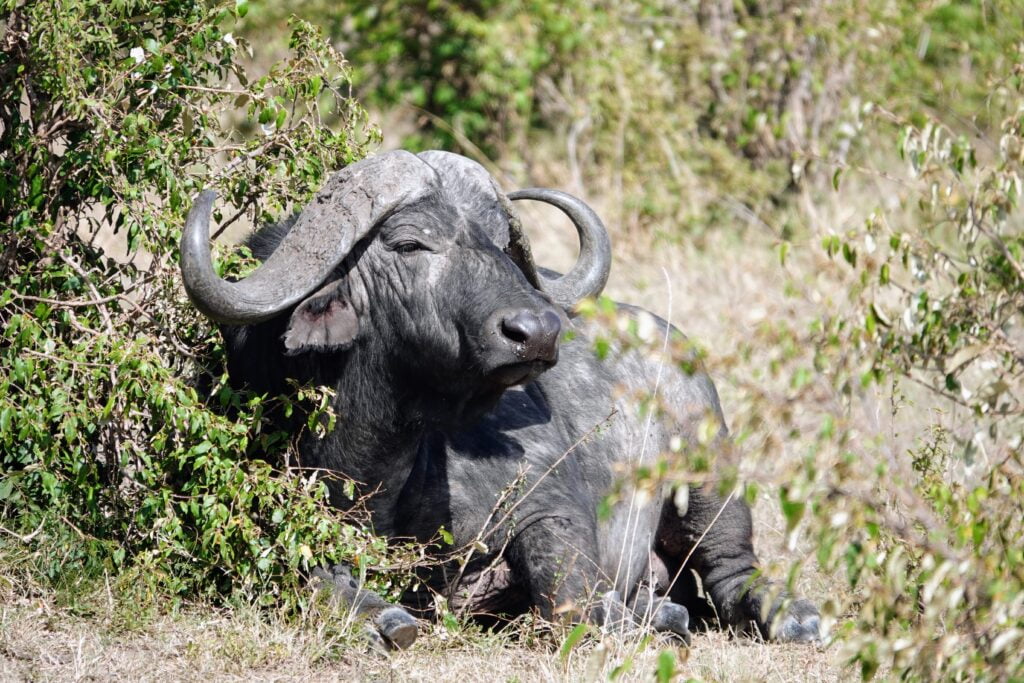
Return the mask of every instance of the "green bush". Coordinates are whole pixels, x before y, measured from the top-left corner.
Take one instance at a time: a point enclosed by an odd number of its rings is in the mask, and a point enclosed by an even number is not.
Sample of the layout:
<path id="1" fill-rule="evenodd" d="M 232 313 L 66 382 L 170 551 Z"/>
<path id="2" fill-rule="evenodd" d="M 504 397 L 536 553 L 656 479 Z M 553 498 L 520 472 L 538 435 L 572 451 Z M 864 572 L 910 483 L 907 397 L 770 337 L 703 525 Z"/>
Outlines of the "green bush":
<path id="1" fill-rule="evenodd" d="M 791 565 L 764 567 L 799 593 L 804 564 L 817 563 L 827 594 L 821 604 L 830 644 L 865 678 L 924 680 L 1019 680 L 1024 674 L 1019 644 L 1024 636 L 1024 451 L 1024 243 L 1024 214 L 1024 45 L 1017 45 L 980 75 L 974 92 L 986 91 L 986 111 L 998 130 L 981 135 L 975 121 L 933 112 L 927 99 L 903 114 L 873 106 L 860 124 L 864 138 L 888 145 L 898 166 L 882 156 L 882 170 L 841 165 L 831 188 L 805 188 L 805 200 L 823 209 L 792 216 L 812 224 L 779 247 L 787 303 L 743 337 L 707 356 L 712 376 L 729 394 L 730 429 L 738 449 L 668 458 L 660 467 L 633 473 L 639 483 L 713 479 L 752 503 L 768 494 L 781 510 L 786 541 L 798 558 Z M 867 219 L 848 231 L 834 227 L 853 214 Z M 830 205 L 838 206 L 841 218 L 821 221 Z M 799 248 L 816 229 L 822 233 L 810 248 Z M 812 324 L 804 327 L 799 304 L 806 304 Z"/>
<path id="2" fill-rule="evenodd" d="M 405 146 L 424 148 L 481 145 L 494 154 L 507 147 L 504 141 L 545 122 L 537 113 L 537 79 L 570 53 L 587 37 L 576 19 L 597 16 L 586 2 L 559 3 L 542 0 L 503 2 L 492 0 L 471 3 L 429 0 L 370 2 L 325 2 L 321 0 L 305 0 L 284 8 L 272 3 L 258 3 L 250 24 L 254 30 L 273 33 L 276 24 L 291 11 L 320 22 L 340 43 L 354 66 L 354 79 L 366 103 L 385 108 L 404 105 L 416 108 L 420 129 L 405 141 Z"/>
<path id="3" fill-rule="evenodd" d="M 916 123 L 923 124 L 922 114 L 926 113 L 977 133 L 989 134 L 998 129 L 1001 120 L 989 107 L 990 77 L 994 74 L 1008 71 L 1013 65 L 1013 45 L 1024 31 L 1024 17 L 1019 4 L 1013 0 L 948 0 L 931 6 L 924 11 L 910 3 L 903 3 L 893 18 L 893 26 L 900 29 L 895 46 L 896 54 L 886 72 L 888 76 L 877 99 L 888 108 L 907 116 L 917 113 Z"/>
<path id="4" fill-rule="evenodd" d="M 0 57 L 0 341 L 0 515 L 6 532 L 0 538 L 4 556 L 28 558 L 23 568 L 60 584 L 113 571 L 167 594 L 249 595 L 287 602 L 295 600 L 300 570 L 314 562 L 357 557 L 363 567 L 380 560 L 384 547 L 327 506 L 318 476 L 289 466 L 286 436 L 263 432 L 262 415 L 272 409 L 311 411 L 310 425 L 325 404 L 321 392 L 305 388 L 289 399 L 237 393 L 226 386 L 219 336 L 192 310 L 178 283 L 177 241 L 191 198 L 203 187 L 216 187 L 236 219 L 246 211 L 256 223 L 309 196 L 331 171 L 360 158 L 378 137 L 359 106 L 345 94 L 350 73 L 316 29 L 301 21 L 291 22 L 288 58 L 257 78 L 244 66 L 252 49 L 231 31 L 248 9 L 245 2 L 64 0 L 44 3 L 5 1 L 0 6 L 4 45 Z M 123 238 L 127 252 L 117 252 L 111 227 Z M 230 125 L 241 111 L 246 121 Z"/>
<path id="5" fill-rule="evenodd" d="M 706 0 L 698 3 L 640 0 L 625 2 L 528 0 L 472 2 L 428 0 L 382 2 L 303 0 L 286 6 L 257 1 L 248 26 L 262 36 L 270 35 L 288 11 L 322 24 L 354 63 L 354 80 L 361 100 L 385 110 L 406 108 L 416 125 L 402 145 L 413 148 L 447 147 L 467 153 L 520 161 L 541 176 L 554 158 L 568 166 L 574 181 L 610 198 L 609 219 L 628 228 L 647 227 L 670 239 L 707 225 L 752 221 L 788 231 L 789 216 L 777 210 L 807 179 L 830 178 L 836 167 L 873 149 L 862 128 L 862 107 L 870 101 L 902 117 L 918 111 L 922 102 L 941 115 L 961 116 L 986 133 L 998 122 L 985 113 L 987 91 L 981 75 L 1005 64 L 1003 54 L 1024 28 L 1017 2 L 962 0 L 934 3 L 923 12 L 917 4 L 864 0 L 816 0 L 809 2 Z"/>
<path id="6" fill-rule="evenodd" d="M 543 164 L 538 149 L 550 157 L 551 134 L 578 181 L 612 192 L 622 209 L 618 219 L 627 226 L 655 226 L 671 236 L 726 214 L 768 211 L 807 170 L 807 160 L 845 154 L 853 133 L 849 127 L 851 84 L 867 82 L 897 37 L 879 29 L 887 3 L 850 1 L 790 3 L 767 0 L 740 3 L 724 0 L 696 3 L 638 0 L 623 2 L 529 0 L 473 2 L 422 0 L 414 2 L 329 2 L 306 0 L 287 8 L 324 24 L 353 61 L 360 97 L 381 108 L 411 107 L 418 127 L 403 144 L 414 147 L 453 146 L 466 153 L 521 157 L 528 165 Z M 253 25 L 264 29 L 280 19 L 271 3 L 260 3 Z"/>

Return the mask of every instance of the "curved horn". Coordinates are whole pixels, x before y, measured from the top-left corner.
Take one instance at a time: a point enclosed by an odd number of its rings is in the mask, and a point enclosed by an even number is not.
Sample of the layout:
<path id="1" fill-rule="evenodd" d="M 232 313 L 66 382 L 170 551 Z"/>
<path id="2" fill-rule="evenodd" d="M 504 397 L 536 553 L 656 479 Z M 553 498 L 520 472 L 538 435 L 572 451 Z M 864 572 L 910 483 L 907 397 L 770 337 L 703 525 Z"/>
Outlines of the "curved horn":
<path id="1" fill-rule="evenodd" d="M 563 212 L 572 220 L 580 238 L 580 252 L 577 262 L 569 272 L 557 278 L 551 278 L 540 272 L 541 287 L 555 302 L 569 309 L 585 297 L 598 295 L 603 289 L 609 276 L 611 264 L 611 245 L 606 229 L 597 214 L 581 200 L 561 191 L 541 188 L 532 188 L 509 193 L 509 198 L 513 200 L 534 200 L 550 204 Z"/>
<path id="2" fill-rule="evenodd" d="M 200 311 L 216 322 L 239 325 L 261 322 L 292 306 L 318 287 L 343 260 L 354 245 L 378 223 L 400 207 L 424 197 L 436 183 L 436 172 L 413 154 L 397 151 L 362 160 L 335 174 L 302 212 L 272 255 L 248 277 L 235 283 L 222 279 L 214 272 L 211 260 L 209 238 L 210 216 L 216 194 L 209 190 L 202 192 L 188 215 L 181 242 L 181 268 L 184 285 L 189 297 Z"/>

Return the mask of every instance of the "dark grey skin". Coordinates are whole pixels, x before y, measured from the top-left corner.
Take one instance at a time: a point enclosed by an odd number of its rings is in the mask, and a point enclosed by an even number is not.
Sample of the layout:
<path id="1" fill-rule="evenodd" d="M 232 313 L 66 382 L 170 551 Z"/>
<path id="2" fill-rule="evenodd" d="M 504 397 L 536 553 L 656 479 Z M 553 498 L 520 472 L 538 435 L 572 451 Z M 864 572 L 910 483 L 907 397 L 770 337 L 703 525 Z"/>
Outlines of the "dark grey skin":
<path id="1" fill-rule="evenodd" d="M 597 510 L 624 467 L 670 455 L 673 440 L 695 445 L 702 421 L 713 419 L 723 440 L 727 431 L 715 387 L 700 368 L 689 374 L 655 352 L 621 351 L 599 361 L 586 326 L 566 313 L 574 302 L 603 288 L 609 264 L 603 226 L 579 201 L 548 190 L 520 195 L 554 203 L 571 215 L 583 241 L 580 262 L 564 277 L 535 269 L 507 201 L 481 167 L 455 154 L 395 152 L 356 164 L 337 176 L 293 224 L 267 228 L 250 241 L 265 270 L 239 283 L 218 282 L 209 267 L 208 218 L 213 196 L 203 195 L 190 217 L 182 247 L 185 286 L 199 308 L 223 325 L 232 380 L 260 391 L 283 391 L 289 379 L 333 386 L 337 426 L 323 438 L 307 434 L 299 446 L 303 465 L 339 473 L 358 482 L 358 495 L 366 495 L 374 531 L 390 537 L 437 541 L 441 526 L 455 539 L 423 581 L 455 607 L 478 613 L 511 615 L 536 607 L 547 618 L 567 615 L 622 629 L 638 623 L 688 639 L 689 611 L 703 612 L 690 569 L 697 574 L 721 624 L 785 642 L 818 639 L 819 612 L 806 600 L 792 600 L 772 584 L 758 578 L 749 509 L 740 499 L 723 500 L 710 488 L 691 487 L 685 510 L 678 509 L 670 490 L 646 497 L 626 486 L 608 518 L 599 520 Z M 358 588 L 342 566 L 316 573 L 345 600 L 373 617 L 376 628 L 389 643 L 403 648 L 415 638 L 415 623 L 407 613 Z M 644 317 L 661 336 L 680 334 L 647 312 L 623 304 L 622 313 Z M 637 412 L 636 396 L 655 396 L 660 407 L 653 420 Z M 404 601 L 411 610 L 430 612 L 422 589 Z M 342 507 L 352 503 L 332 481 L 332 501 Z M 232 299 L 250 279 L 255 283 L 235 308 Z M 288 284 L 274 285 L 274 274 L 287 273 Z"/>

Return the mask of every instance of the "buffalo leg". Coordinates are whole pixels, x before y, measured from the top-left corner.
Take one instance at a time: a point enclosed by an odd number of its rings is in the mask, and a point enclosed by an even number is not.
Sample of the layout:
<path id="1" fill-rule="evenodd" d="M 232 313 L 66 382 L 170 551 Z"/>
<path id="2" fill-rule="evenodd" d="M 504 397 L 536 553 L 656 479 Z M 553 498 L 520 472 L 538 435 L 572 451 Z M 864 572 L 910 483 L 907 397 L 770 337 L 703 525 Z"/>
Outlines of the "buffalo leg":
<path id="1" fill-rule="evenodd" d="M 586 524 L 587 516 L 581 513 L 577 518 L 550 516 L 532 520 L 527 525 L 521 525 L 509 547 L 509 561 L 516 573 L 523 577 L 529 589 L 531 602 L 538 607 L 545 618 L 551 619 L 555 617 L 586 620 L 614 628 L 627 621 L 628 611 L 618 594 L 611 590 L 610 582 L 602 581 L 600 569 L 591 558 L 595 556 L 597 547 L 595 524 Z"/>
<path id="2" fill-rule="evenodd" d="M 383 638 L 388 646 L 403 649 L 409 647 L 417 638 L 417 626 L 415 618 L 402 608 L 387 602 L 377 594 L 360 588 L 346 565 L 339 564 L 329 568 L 317 567 L 312 572 L 315 586 L 330 591 L 332 596 L 359 616 L 365 616 L 370 620 L 376 633 Z"/>
<path id="3" fill-rule="evenodd" d="M 680 516 L 671 496 L 664 502 L 657 537 L 657 554 L 665 563 L 670 577 L 675 577 L 669 594 L 674 603 L 693 604 L 694 594 L 690 568 L 697 573 L 722 625 L 745 630 L 752 624 L 764 638 L 783 641 L 811 641 L 819 638 L 820 618 L 817 610 L 810 601 L 793 599 L 775 583 L 755 576 L 759 564 L 753 548 L 751 515 L 747 504 L 735 498 L 724 499 L 708 487 L 691 487 L 686 515 Z"/>
<path id="4" fill-rule="evenodd" d="M 581 512 L 577 517 L 545 517 L 520 530 L 510 548 L 509 558 L 514 568 L 525 578 L 529 587 L 531 602 L 539 607 L 543 616 L 549 619 L 556 617 L 587 621 L 613 632 L 630 632 L 643 625 L 656 631 L 671 632 L 689 642 L 688 615 L 684 607 L 664 598 L 644 599 L 639 590 L 628 604 L 606 578 L 592 558 L 596 556 L 596 522 Z M 585 521 L 595 522 L 595 526 L 586 525 Z"/>

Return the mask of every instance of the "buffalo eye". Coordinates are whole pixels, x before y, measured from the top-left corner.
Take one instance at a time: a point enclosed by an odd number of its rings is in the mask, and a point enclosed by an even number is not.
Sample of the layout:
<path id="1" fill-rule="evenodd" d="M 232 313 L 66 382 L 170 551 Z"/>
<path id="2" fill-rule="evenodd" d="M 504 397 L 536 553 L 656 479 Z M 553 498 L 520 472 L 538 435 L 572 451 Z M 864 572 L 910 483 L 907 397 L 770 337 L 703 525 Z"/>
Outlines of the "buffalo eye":
<path id="1" fill-rule="evenodd" d="M 430 250 L 427 246 L 419 242 L 411 240 L 404 240 L 395 244 L 391 247 L 393 251 L 402 254 L 407 254 L 419 251 L 426 251 Z"/>

